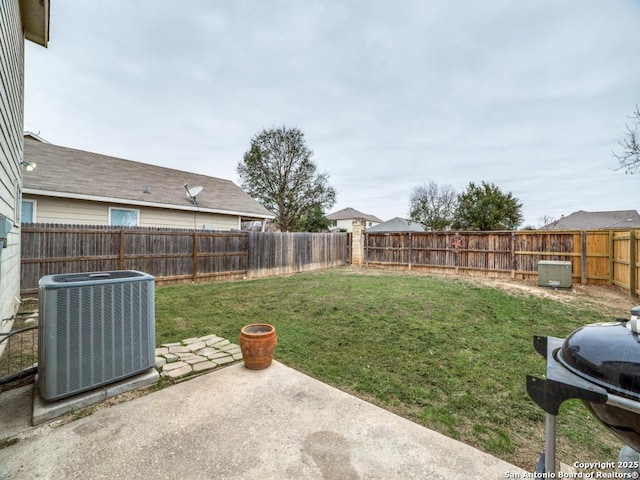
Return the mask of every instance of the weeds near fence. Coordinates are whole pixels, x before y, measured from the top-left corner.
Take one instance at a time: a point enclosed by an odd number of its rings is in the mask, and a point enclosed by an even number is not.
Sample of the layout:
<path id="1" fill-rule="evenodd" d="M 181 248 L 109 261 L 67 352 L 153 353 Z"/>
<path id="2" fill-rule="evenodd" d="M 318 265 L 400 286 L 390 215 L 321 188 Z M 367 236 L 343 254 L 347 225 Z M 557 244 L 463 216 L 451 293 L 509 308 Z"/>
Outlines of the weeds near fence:
<path id="1" fill-rule="evenodd" d="M 37 321 L 32 321 L 37 315 L 37 301 L 30 300 L 23 303 L 11 329 L 12 335 L 0 335 L 0 346 L 3 350 L 0 356 L 0 392 L 18 386 L 23 383 L 32 382 L 38 359 L 38 338 Z"/>

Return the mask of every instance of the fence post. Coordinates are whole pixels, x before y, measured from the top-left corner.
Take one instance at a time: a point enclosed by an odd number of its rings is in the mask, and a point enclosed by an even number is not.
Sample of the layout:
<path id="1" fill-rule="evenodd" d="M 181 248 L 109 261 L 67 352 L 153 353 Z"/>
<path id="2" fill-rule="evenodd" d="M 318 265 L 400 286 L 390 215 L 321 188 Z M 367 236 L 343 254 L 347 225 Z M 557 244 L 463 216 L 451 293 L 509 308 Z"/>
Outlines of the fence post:
<path id="1" fill-rule="evenodd" d="M 636 242 L 636 231 L 632 228 L 629 233 L 629 285 L 630 295 L 633 299 L 637 297 L 636 274 L 637 249 Z"/>
<path id="2" fill-rule="evenodd" d="M 511 231 L 511 236 L 511 279 L 515 279 L 516 265 L 517 267 L 515 251 L 516 243 L 516 235 L 515 231 Z"/>
<path id="3" fill-rule="evenodd" d="M 352 245 L 352 264 L 361 267 L 366 261 L 366 233 L 365 235 L 366 221 L 364 218 L 357 218 L 353 220 Z"/>
<path id="4" fill-rule="evenodd" d="M 125 268 L 125 260 L 124 262 L 125 254 L 125 233 L 124 229 L 120 229 L 120 243 L 119 262 L 119 266 L 120 270 L 124 270 Z"/>
<path id="5" fill-rule="evenodd" d="M 409 245 L 408 250 L 408 269 L 411 270 L 412 268 L 412 233 L 408 231 L 408 241 Z"/>
<path id="6" fill-rule="evenodd" d="M 613 283 L 615 276 L 615 271 L 614 273 L 615 265 L 615 254 L 614 249 L 615 247 L 613 231 L 609 229 L 608 233 L 609 245 L 609 253 L 608 251 L 609 259 L 609 263 L 608 284 L 610 287 Z"/>
<path id="7" fill-rule="evenodd" d="M 193 282 L 197 282 L 197 262 L 198 264 L 197 253 L 198 246 L 197 237 L 197 233 L 194 231 L 192 235 L 193 239 L 193 255 L 192 260 L 193 264 L 192 269 L 193 270 L 192 275 Z"/>
<path id="8" fill-rule="evenodd" d="M 586 237 L 586 231 L 581 231 L 581 284 L 587 284 L 587 257 L 586 250 L 587 246 Z"/>
<path id="9" fill-rule="evenodd" d="M 369 264 L 369 235 L 366 231 L 366 228 L 362 233 L 361 237 L 363 242 L 362 248 L 363 254 L 363 261 L 364 263 L 368 268 Z"/>

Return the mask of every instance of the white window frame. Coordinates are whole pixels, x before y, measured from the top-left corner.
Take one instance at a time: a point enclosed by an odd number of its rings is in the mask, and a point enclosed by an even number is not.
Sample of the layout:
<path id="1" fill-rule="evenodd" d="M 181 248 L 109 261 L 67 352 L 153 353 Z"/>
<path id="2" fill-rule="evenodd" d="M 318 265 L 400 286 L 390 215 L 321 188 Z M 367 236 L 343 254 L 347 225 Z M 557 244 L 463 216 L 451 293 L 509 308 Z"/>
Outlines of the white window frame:
<path id="1" fill-rule="evenodd" d="M 22 205 L 23 203 L 28 202 L 32 204 L 32 221 L 29 223 L 37 223 L 37 200 L 33 199 L 25 199 L 23 198 L 20 203 L 20 223 L 24 223 L 22 221 L 22 214 L 23 210 Z"/>
<path id="2" fill-rule="evenodd" d="M 122 207 L 109 207 L 108 220 L 108 224 L 111 226 L 130 226 L 128 225 L 119 225 L 121 224 L 116 225 L 112 224 L 112 211 L 115 210 L 133 212 L 135 212 L 136 216 L 136 224 L 133 226 L 139 226 L 140 222 L 140 211 L 139 209 L 135 209 Z"/>

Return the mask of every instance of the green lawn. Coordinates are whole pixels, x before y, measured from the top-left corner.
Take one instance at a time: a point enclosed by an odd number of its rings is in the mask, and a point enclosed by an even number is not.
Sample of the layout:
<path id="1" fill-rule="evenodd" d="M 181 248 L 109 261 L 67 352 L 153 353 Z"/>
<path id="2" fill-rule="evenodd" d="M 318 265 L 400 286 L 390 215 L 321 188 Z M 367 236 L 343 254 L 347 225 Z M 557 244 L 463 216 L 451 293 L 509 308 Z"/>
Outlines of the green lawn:
<path id="1" fill-rule="evenodd" d="M 396 273 L 368 275 L 348 269 L 335 269 L 321 272 L 265 279 L 160 287 L 156 288 L 156 327 L 158 344 L 213 333 L 237 343 L 242 325 L 261 322 L 275 324 L 278 336 L 276 359 L 318 379 L 374 403 L 425 426 L 462 441 L 531 471 L 544 447 L 544 412 L 527 397 L 525 382 L 526 374 L 544 376 L 545 360 L 533 351 L 532 335 L 565 336 L 579 326 L 593 322 L 614 319 L 567 297 L 564 302 L 523 294 L 515 294 L 461 279 Z M 566 402 L 558 419 L 558 460 L 570 464 L 576 461 L 614 461 L 622 444 L 599 424 L 579 401 Z M 626 316 L 626 308 L 616 314 Z"/>

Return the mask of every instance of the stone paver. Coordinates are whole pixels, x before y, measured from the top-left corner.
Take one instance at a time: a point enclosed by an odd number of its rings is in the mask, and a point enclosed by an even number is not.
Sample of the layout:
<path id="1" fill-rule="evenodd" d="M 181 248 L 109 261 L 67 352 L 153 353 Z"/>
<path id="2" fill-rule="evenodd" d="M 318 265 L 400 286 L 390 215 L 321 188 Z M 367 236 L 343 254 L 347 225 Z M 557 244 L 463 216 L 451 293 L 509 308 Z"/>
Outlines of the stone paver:
<path id="1" fill-rule="evenodd" d="M 213 336 L 205 341 L 206 345 L 208 346 L 212 346 L 222 341 L 225 341 L 225 339 L 214 335 Z"/>
<path id="2" fill-rule="evenodd" d="M 188 347 L 184 346 L 172 346 L 170 347 L 169 348 L 169 353 L 179 354 L 180 353 L 191 353 L 191 351 Z"/>
<path id="3" fill-rule="evenodd" d="M 167 363 L 170 363 L 175 362 L 179 360 L 179 358 L 177 355 L 169 353 L 161 355 L 160 356 L 166 359 Z"/>
<path id="4" fill-rule="evenodd" d="M 217 350 L 213 353 L 208 353 L 204 355 L 208 357 L 207 358 L 211 360 L 215 360 L 215 359 L 229 356 L 230 355 L 226 352 L 218 351 Z"/>
<path id="5" fill-rule="evenodd" d="M 201 362 L 194 365 L 193 366 L 193 371 L 195 372 L 199 372 L 208 370 L 216 368 L 218 365 L 210 361 L 204 361 L 206 362 Z"/>
<path id="6" fill-rule="evenodd" d="M 178 362 L 173 363 L 165 365 L 164 365 L 162 370 L 163 372 L 167 372 L 182 368 L 187 366 L 191 367 L 190 366 L 189 364 L 185 362 L 180 361 Z"/>
<path id="7" fill-rule="evenodd" d="M 166 376 L 173 378 L 177 378 L 182 377 L 189 374 L 193 372 L 191 365 L 187 365 L 187 366 L 177 369 L 166 372 L 163 371 L 161 375 Z"/>
<path id="8" fill-rule="evenodd" d="M 199 351 L 198 354 L 204 356 L 214 355 L 217 353 L 219 353 L 219 351 L 213 348 L 207 347 Z"/>
<path id="9" fill-rule="evenodd" d="M 211 340 L 215 338 L 217 339 L 222 338 L 212 334 L 210 335 L 204 336 L 199 338 L 199 340 L 205 342 Z"/>
<path id="10" fill-rule="evenodd" d="M 206 346 L 205 342 L 194 342 L 196 343 L 189 344 L 188 343 L 187 348 L 193 352 L 195 352 L 202 349 L 206 347 Z"/>
<path id="11" fill-rule="evenodd" d="M 207 361 L 209 360 L 205 357 L 197 355 L 194 355 L 194 356 L 184 359 L 185 362 L 191 365 L 195 365 L 195 364 Z"/>
<path id="12" fill-rule="evenodd" d="M 224 338 L 213 334 L 200 337 L 184 339 L 180 342 L 166 343 L 156 349 L 156 368 L 162 376 L 177 379 L 191 374 L 205 372 L 222 366 L 241 361 L 242 355 L 239 345 L 235 344 Z"/>
<path id="13" fill-rule="evenodd" d="M 216 347 L 223 351 L 231 353 L 235 353 L 236 353 L 241 350 L 239 346 L 232 343 L 228 343 L 230 344 L 223 345 L 219 347 Z M 232 352 L 232 350 L 238 350 L 236 351 L 234 351 Z"/>
<path id="14" fill-rule="evenodd" d="M 186 361 L 189 359 L 191 359 L 197 356 L 199 356 L 192 352 L 187 352 L 179 355 L 179 360 L 182 361 Z"/>

